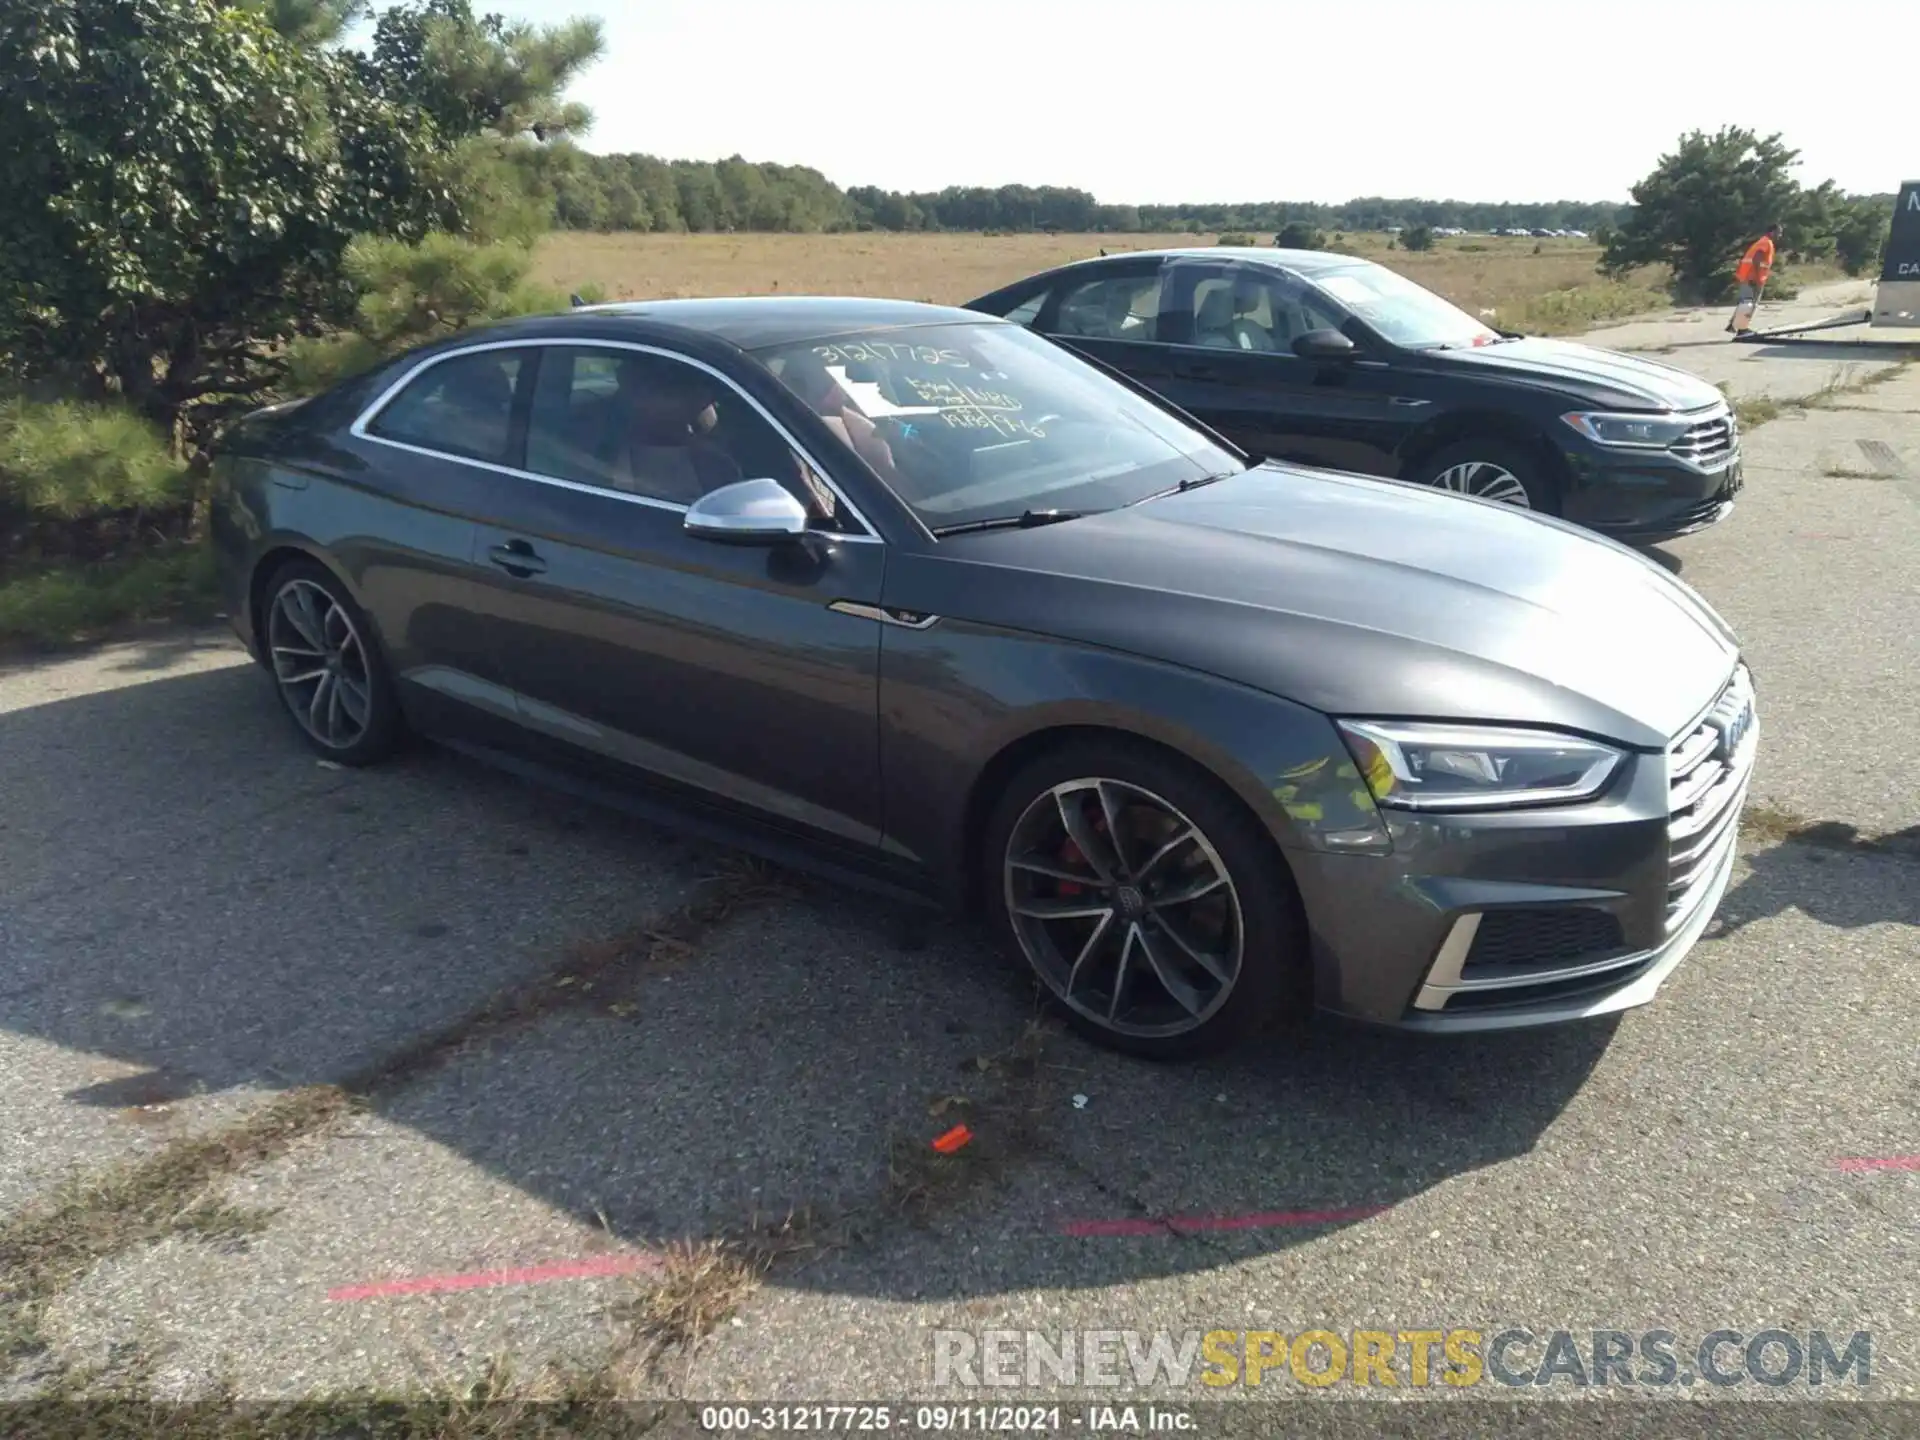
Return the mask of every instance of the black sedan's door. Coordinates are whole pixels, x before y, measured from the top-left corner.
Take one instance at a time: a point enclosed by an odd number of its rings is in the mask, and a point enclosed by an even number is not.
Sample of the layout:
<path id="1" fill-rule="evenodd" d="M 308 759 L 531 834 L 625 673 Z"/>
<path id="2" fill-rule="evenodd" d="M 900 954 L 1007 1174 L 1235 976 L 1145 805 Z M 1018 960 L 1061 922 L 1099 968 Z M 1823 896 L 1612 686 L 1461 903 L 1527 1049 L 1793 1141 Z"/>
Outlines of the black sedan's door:
<path id="1" fill-rule="evenodd" d="M 1408 393 L 1388 361 L 1361 348 L 1350 358 L 1331 360 L 1304 359 L 1292 348 L 1299 337 L 1316 329 L 1340 328 L 1343 318 L 1323 305 L 1299 280 L 1269 267 L 1196 260 L 1170 264 L 1158 323 L 1167 374 L 1154 385 L 1170 399 L 1257 456 L 1369 474 L 1397 475 L 1397 448 L 1432 412 L 1430 401 Z"/>
<path id="2" fill-rule="evenodd" d="M 821 529 L 796 541 L 762 548 L 690 537 L 683 526 L 687 504 L 728 480 L 774 477 L 818 507 L 823 488 L 808 489 L 795 451 L 746 397 L 703 366 L 641 348 L 559 345 L 542 347 L 526 437 L 525 477 L 502 494 L 476 536 L 478 557 L 495 572 L 495 633 L 500 669 L 518 695 L 524 723 L 563 761 L 666 781 L 690 798 L 733 808 L 822 839 L 869 846 L 880 839 L 877 714 L 880 625 L 834 606 L 878 606 L 886 548 L 856 521 L 823 518 Z"/>

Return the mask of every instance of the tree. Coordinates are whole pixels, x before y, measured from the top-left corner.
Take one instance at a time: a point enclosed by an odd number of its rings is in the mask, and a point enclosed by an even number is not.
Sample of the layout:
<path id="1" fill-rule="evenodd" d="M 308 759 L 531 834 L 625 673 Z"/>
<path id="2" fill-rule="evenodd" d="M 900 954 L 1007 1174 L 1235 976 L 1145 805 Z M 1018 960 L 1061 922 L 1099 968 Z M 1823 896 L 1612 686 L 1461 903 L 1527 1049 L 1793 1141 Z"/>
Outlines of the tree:
<path id="1" fill-rule="evenodd" d="M 1744 246 L 1773 223 L 1788 223 L 1801 192 L 1790 173 L 1799 156 L 1775 134 L 1763 137 L 1750 130 L 1730 126 L 1710 135 L 1697 130 L 1684 135 L 1674 151 L 1661 157 L 1653 172 L 1631 189 L 1633 207 L 1610 238 L 1601 263 L 1604 271 L 1616 276 L 1638 266 L 1663 263 L 1671 267 L 1676 295 L 1705 302 L 1722 301 L 1732 288 L 1732 270 Z"/>
<path id="2" fill-rule="evenodd" d="M 531 282 L 532 250 L 507 243 L 483 244 L 437 232 L 416 244 L 367 237 L 353 243 L 344 258 L 344 269 L 358 297 L 347 325 L 324 336 L 297 341 L 289 353 L 289 388 L 302 394 L 321 389 L 403 350 L 485 322 L 523 314 L 552 312 L 566 307 L 565 292 Z M 581 286 L 583 298 L 600 299 L 598 287 Z"/>
<path id="3" fill-rule="evenodd" d="M 302 45 L 319 46 L 337 43 L 354 22 L 361 18 L 369 8 L 368 0 L 247 0 L 279 34 Z"/>
<path id="4" fill-rule="evenodd" d="M 562 93 L 576 75 L 600 56 L 604 43 L 599 21 L 589 17 L 545 27 L 507 21 L 495 13 L 476 17 L 468 0 L 416 0 L 381 11 L 373 33 L 372 60 L 382 92 L 392 99 L 416 106 L 430 116 L 442 135 L 461 137 L 486 133 L 510 139 L 525 136 L 544 142 L 579 133 L 590 127 L 591 113 L 581 104 L 565 101 Z"/>
<path id="5" fill-rule="evenodd" d="M 1857 277 L 1880 266 L 1891 227 L 1894 204 L 1893 197 L 1859 196 L 1850 197 L 1839 217 L 1834 236 L 1836 257 L 1848 275 Z"/>
<path id="6" fill-rule="evenodd" d="M 340 265 L 351 239 L 365 232 L 417 240 L 449 211 L 451 197 L 435 184 L 436 125 L 415 108 L 376 94 L 358 57 L 305 46 L 278 33 L 253 5 L 221 6 L 210 0 L 0 0 L 0 194 L 0 350 L 29 375 L 63 378 L 86 399 L 117 396 L 170 430 L 189 410 L 220 397 L 253 393 L 278 370 L 275 352 L 295 335 L 335 321 L 353 305 Z"/>
<path id="7" fill-rule="evenodd" d="M 1326 237 L 1309 222 L 1295 220 L 1282 225 L 1275 235 L 1274 243 L 1279 248 L 1299 250 L 1314 250 L 1326 248 Z"/>
<path id="8" fill-rule="evenodd" d="M 1408 251 L 1426 251 L 1432 248 L 1434 237 L 1432 226 L 1423 223 L 1407 226 L 1399 236 L 1401 246 Z"/>
<path id="9" fill-rule="evenodd" d="M 288 342 L 350 322 L 358 296 L 344 259 L 357 236 L 416 243 L 435 230 L 523 239 L 546 224 L 552 206 L 537 189 L 540 136 L 558 136 L 585 123 L 587 113 L 560 100 L 560 90 L 600 47 L 593 21 L 543 29 L 473 17 L 466 0 L 422 0 L 380 14 L 371 57 L 327 45 L 361 9 L 356 0 L 0 0 L 0 295 L 0 360 L 17 373 L 57 382 L 84 399 L 119 398 L 172 433 L 198 432 L 234 405 L 248 403 L 283 373 Z"/>

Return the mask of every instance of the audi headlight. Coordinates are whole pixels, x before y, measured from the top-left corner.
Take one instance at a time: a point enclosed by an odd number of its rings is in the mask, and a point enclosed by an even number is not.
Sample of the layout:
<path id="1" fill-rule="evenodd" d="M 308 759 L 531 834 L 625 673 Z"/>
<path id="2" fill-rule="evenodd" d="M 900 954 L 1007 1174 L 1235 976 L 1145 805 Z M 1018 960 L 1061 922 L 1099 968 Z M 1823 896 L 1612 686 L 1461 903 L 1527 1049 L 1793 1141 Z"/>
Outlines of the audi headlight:
<path id="1" fill-rule="evenodd" d="M 1543 731 L 1425 723 L 1343 720 L 1335 722 L 1377 804 L 1422 811 L 1480 810 L 1578 802 L 1600 794 L 1625 760 L 1625 752 L 1595 741 Z"/>
<path id="2" fill-rule="evenodd" d="M 1595 443 L 1617 448 L 1666 449 L 1684 437 L 1694 422 L 1686 417 L 1667 414 L 1616 414 L 1596 412 L 1572 412 L 1561 416 L 1562 421 Z"/>

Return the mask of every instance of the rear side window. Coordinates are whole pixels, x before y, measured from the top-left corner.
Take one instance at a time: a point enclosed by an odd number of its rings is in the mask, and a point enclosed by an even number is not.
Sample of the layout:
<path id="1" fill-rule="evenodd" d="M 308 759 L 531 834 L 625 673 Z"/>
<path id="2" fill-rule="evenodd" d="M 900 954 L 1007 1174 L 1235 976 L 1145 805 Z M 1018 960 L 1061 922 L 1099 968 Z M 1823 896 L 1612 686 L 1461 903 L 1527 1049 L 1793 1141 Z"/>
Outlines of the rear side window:
<path id="1" fill-rule="evenodd" d="M 1070 288 L 1062 296 L 1055 331 L 1061 335 L 1115 340 L 1148 342 L 1156 340 L 1161 293 L 1159 274 L 1137 274 L 1101 277 Z"/>
<path id="2" fill-rule="evenodd" d="M 513 406 L 526 352 L 516 349 L 471 352 L 428 367 L 380 411 L 367 430 L 374 436 L 443 453 L 498 464 L 509 464 Z"/>
<path id="3" fill-rule="evenodd" d="M 1047 298 L 1049 291 L 1042 290 L 1007 312 L 1003 318 L 1014 323 L 1030 327 L 1036 319 Z"/>

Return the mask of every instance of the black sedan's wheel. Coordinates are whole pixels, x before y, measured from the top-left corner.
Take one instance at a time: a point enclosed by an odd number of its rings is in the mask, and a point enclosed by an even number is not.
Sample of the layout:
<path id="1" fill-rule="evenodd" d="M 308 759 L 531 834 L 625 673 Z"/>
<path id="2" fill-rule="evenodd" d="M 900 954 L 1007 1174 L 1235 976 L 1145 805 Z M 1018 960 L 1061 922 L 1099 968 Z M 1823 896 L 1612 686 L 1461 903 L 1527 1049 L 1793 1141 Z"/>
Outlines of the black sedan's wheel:
<path id="1" fill-rule="evenodd" d="M 401 730 L 399 714 L 366 617 L 329 572 L 313 562 L 295 561 L 280 571 L 271 583 L 263 615 L 263 642 L 277 689 L 304 739 L 323 756 L 346 765 L 368 765 L 384 758 L 394 750 Z"/>
<path id="2" fill-rule="evenodd" d="M 1446 447 L 1421 466 L 1415 477 L 1420 483 L 1456 493 L 1550 514 L 1559 513 L 1559 491 L 1541 461 L 1511 443 L 1494 440 L 1471 440 Z"/>
<path id="3" fill-rule="evenodd" d="M 1071 747 L 1039 758 L 1010 783 L 987 830 L 994 917 L 1072 1023 L 1103 1044 L 1152 1058 L 1177 1058 L 1226 1049 L 1269 1023 L 1299 991 L 1306 975 L 1304 929 L 1292 880 L 1267 837 L 1213 779 L 1150 750 L 1118 742 Z"/>

